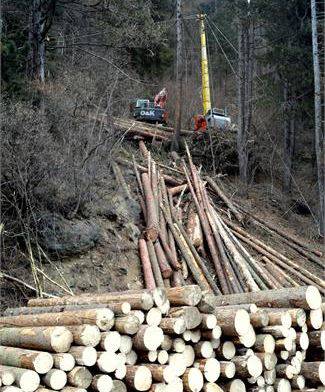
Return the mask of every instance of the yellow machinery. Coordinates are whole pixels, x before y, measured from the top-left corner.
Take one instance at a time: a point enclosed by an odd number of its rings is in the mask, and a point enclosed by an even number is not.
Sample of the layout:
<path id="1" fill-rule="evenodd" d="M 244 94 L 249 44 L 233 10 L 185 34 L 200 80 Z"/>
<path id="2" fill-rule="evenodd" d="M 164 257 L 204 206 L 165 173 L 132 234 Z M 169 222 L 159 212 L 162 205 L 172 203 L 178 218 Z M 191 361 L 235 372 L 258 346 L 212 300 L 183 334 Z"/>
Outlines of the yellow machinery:
<path id="1" fill-rule="evenodd" d="M 205 116 L 211 108 L 210 85 L 209 80 L 208 59 L 207 54 L 206 39 L 205 22 L 204 24 L 205 15 L 201 14 L 199 16 L 200 22 L 200 26 L 201 48 L 201 65 L 202 87 L 203 110 Z"/>
<path id="2" fill-rule="evenodd" d="M 203 115 L 198 115 L 194 117 L 195 123 L 195 130 L 199 131 L 199 130 L 203 131 L 208 128 L 212 128 L 225 129 L 230 127 L 231 121 L 230 116 L 229 118 L 224 110 L 220 109 L 212 108 L 211 99 L 210 89 L 209 72 L 207 50 L 206 38 L 205 17 L 204 13 L 198 16 L 200 23 L 201 53 L 201 65 L 202 87 Z"/>

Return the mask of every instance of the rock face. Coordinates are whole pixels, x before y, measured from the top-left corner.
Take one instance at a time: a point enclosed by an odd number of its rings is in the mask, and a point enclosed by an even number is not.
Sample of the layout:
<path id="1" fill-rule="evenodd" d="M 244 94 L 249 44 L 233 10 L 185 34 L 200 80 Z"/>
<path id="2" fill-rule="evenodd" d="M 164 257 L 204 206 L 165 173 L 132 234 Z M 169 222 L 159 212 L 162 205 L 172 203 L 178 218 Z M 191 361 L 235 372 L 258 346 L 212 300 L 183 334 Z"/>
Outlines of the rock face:
<path id="1" fill-rule="evenodd" d="M 42 246 L 49 252 L 62 257 L 63 256 L 73 255 L 82 253 L 94 247 L 101 237 L 101 231 L 98 225 L 91 221 L 79 220 L 68 220 L 58 215 L 45 214 L 47 215 L 42 216 L 40 222 L 40 241 Z"/>

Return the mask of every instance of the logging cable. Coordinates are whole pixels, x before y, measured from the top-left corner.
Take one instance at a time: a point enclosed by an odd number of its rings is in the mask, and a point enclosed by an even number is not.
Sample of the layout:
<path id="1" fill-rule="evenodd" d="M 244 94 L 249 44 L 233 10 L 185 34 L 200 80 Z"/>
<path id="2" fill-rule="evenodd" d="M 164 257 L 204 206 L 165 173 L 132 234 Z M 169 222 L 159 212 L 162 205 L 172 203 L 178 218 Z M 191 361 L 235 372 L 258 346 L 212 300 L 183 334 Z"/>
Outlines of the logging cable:
<path id="1" fill-rule="evenodd" d="M 224 50 L 223 47 L 218 39 L 209 22 L 208 19 L 206 19 L 208 27 L 209 27 L 213 35 L 213 36 L 222 52 L 230 67 L 232 71 L 236 77 L 237 79 L 238 77 L 238 75 L 235 70 L 232 64 Z"/>

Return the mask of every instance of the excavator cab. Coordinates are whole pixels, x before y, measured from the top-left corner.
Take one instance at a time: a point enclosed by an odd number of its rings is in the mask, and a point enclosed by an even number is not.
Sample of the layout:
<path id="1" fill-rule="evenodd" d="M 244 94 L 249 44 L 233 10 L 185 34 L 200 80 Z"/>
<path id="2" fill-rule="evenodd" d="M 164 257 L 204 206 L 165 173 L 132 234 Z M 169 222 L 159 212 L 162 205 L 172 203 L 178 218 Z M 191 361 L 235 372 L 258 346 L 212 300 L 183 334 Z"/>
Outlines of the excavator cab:
<path id="1" fill-rule="evenodd" d="M 167 112 L 165 108 L 165 105 L 167 97 L 167 92 L 164 88 L 159 94 L 157 94 L 154 101 L 150 101 L 149 99 L 137 99 L 132 107 L 132 114 L 135 119 L 139 121 L 151 123 L 166 124 L 167 118 Z"/>

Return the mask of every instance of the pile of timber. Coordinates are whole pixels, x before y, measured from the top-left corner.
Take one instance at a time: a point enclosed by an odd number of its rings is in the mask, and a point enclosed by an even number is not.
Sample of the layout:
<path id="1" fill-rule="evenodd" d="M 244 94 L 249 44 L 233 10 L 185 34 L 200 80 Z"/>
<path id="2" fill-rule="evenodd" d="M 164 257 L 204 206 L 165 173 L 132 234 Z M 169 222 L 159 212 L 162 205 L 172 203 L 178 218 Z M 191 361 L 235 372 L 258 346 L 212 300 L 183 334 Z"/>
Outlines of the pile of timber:
<path id="1" fill-rule="evenodd" d="M 92 119 L 98 122 L 105 124 L 112 125 L 116 128 L 121 130 L 127 133 L 127 135 L 136 136 L 142 139 L 154 140 L 161 141 L 171 141 L 174 133 L 174 128 L 166 126 L 159 124 L 157 125 L 139 121 L 132 119 L 113 117 L 109 117 L 105 115 L 100 115 L 98 116 L 92 116 Z M 196 135 L 194 131 L 185 130 L 181 130 L 181 135 L 187 137 Z"/>
<path id="2" fill-rule="evenodd" d="M 316 286 L 311 286 L 216 296 L 210 292 L 203 292 L 197 284 L 176 288 L 130 291 L 99 294 L 87 294 L 46 299 L 31 299 L 26 307 L 7 309 L 0 319 L 0 392 L 48 392 L 52 391 L 81 392 L 88 390 L 103 392 L 143 391 L 162 392 L 223 392 L 278 392 L 303 391 L 314 392 L 324 390 L 325 380 L 325 362 L 323 362 L 325 341 L 321 296 Z"/>
<path id="3" fill-rule="evenodd" d="M 187 161 L 179 159 L 178 165 L 170 168 L 154 161 L 144 142 L 140 140 L 139 147 L 147 166 L 120 159 L 116 161 L 134 170 L 138 186 L 138 197 L 143 213 L 145 225 L 139 243 L 139 252 L 142 264 L 145 287 L 151 289 L 158 287 L 178 287 L 195 283 L 204 291 L 210 291 L 217 295 L 275 289 L 305 285 L 315 285 L 321 293 L 325 294 L 325 282 L 321 278 L 323 261 L 321 253 L 298 241 L 256 217 L 250 216 L 256 224 L 281 237 L 286 244 L 303 256 L 303 260 L 291 259 L 248 232 L 243 225 L 245 213 L 238 205 L 232 203 L 215 181 L 211 178 L 202 176 L 199 169 L 194 165 L 187 147 Z M 224 212 L 224 204 L 228 210 Z"/>

